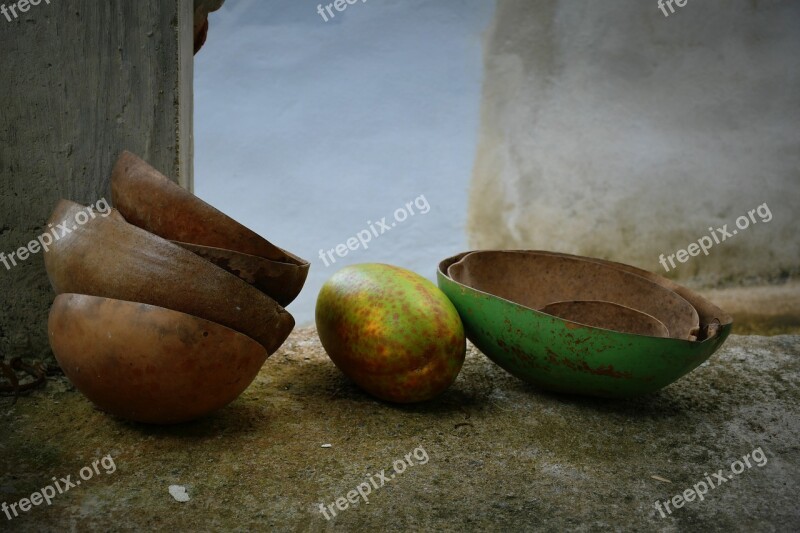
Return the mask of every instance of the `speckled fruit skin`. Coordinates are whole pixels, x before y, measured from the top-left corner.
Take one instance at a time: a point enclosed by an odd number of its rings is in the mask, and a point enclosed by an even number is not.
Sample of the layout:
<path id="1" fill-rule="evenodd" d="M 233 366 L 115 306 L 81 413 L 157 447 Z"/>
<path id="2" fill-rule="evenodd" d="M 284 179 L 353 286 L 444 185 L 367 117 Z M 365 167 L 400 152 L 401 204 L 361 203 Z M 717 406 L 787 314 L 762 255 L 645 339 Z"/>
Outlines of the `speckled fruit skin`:
<path id="1" fill-rule="evenodd" d="M 361 264 L 347 267 L 334 274 L 321 288 L 316 307 L 316 326 L 323 346 L 336 366 L 363 389 L 377 398 L 392 402 L 409 403 L 428 400 L 440 394 L 454 382 L 463 364 L 466 347 L 463 325 L 454 306 L 436 286 L 418 274 L 395 266 L 380 264 Z"/>

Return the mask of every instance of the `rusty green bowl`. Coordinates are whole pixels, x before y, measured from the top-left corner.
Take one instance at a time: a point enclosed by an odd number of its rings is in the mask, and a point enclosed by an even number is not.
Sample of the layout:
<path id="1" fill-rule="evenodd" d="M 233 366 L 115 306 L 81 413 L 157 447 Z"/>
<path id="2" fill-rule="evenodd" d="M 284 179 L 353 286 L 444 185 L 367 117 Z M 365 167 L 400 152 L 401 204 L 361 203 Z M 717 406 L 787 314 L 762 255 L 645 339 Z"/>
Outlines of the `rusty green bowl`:
<path id="1" fill-rule="evenodd" d="M 448 268 L 472 252 L 466 252 L 441 261 L 437 273 L 438 285 L 453 303 L 460 315 L 468 338 L 484 354 L 511 374 L 533 385 L 551 391 L 605 397 L 628 397 L 654 392 L 674 382 L 707 360 L 724 342 L 732 329 L 732 317 L 692 291 L 660 276 L 634 267 L 604 260 L 549 252 L 520 250 L 501 253 L 556 256 L 587 261 L 640 276 L 678 294 L 693 306 L 699 316 L 700 330 L 696 340 L 639 335 L 584 325 L 568 321 L 460 283 L 448 277 Z M 514 276 L 515 272 L 505 272 L 500 275 Z"/>

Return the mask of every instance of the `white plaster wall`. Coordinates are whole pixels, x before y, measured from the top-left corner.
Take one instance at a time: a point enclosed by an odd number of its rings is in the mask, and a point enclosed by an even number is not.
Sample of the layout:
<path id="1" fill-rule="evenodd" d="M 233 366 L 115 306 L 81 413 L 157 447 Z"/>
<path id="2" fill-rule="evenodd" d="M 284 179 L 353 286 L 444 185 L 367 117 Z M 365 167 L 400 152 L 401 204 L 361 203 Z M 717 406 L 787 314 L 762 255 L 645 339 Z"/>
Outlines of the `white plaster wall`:
<path id="1" fill-rule="evenodd" d="M 540 248 L 612 258 L 664 273 L 657 259 L 707 235 L 709 226 L 733 225 L 736 218 L 766 201 L 774 218 L 770 222 L 756 224 L 675 269 L 670 275 L 704 284 L 778 276 L 800 268 L 800 240 L 796 228 L 800 203 L 800 1 L 691 0 L 667 19 L 652 0 L 616 0 L 610 3 L 549 0 L 500 0 L 486 47 L 481 137 L 474 172 L 470 206 L 470 244 L 474 247 Z"/>
<path id="2" fill-rule="evenodd" d="M 220 11 L 211 13 L 208 39 L 195 62 L 195 193 L 284 248 L 313 262 L 307 285 L 289 309 L 301 325 L 313 322 L 315 301 L 322 283 L 340 268 L 352 263 L 383 262 L 409 268 L 433 280 L 437 262 L 466 248 L 466 210 L 471 173 L 478 139 L 482 82 L 482 37 L 491 20 L 494 2 L 483 0 L 372 0 L 354 3 L 327 23 L 317 12 L 317 3 L 294 0 L 227 0 Z M 431 208 L 425 215 L 416 214 L 369 244 L 326 267 L 318 252 L 335 248 L 383 217 L 391 221 L 394 211 L 424 194 Z"/>

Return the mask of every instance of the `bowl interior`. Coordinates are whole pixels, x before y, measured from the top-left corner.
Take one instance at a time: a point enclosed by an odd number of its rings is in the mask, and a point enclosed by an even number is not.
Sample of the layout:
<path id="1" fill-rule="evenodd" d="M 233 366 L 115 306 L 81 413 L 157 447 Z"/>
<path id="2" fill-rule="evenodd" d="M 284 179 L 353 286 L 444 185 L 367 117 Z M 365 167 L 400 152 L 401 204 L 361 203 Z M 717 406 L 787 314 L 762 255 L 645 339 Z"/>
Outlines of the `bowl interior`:
<path id="1" fill-rule="evenodd" d="M 542 308 L 542 312 L 580 324 L 626 333 L 664 338 L 669 337 L 669 330 L 662 322 L 648 314 L 611 302 L 591 300 L 583 301 L 568 301 L 551 303 Z"/>
<path id="2" fill-rule="evenodd" d="M 576 256 L 554 252 L 539 251 L 535 253 L 559 256 L 565 256 L 598 263 L 641 276 L 678 294 L 690 303 L 697 311 L 700 321 L 700 331 L 698 337 L 700 341 L 713 338 L 724 330 L 730 332 L 733 322 L 733 317 L 729 314 L 702 296 L 690 289 L 657 274 L 629 265 L 602 259 Z M 525 251 L 515 251 L 512 253 L 534 253 Z"/>
<path id="3" fill-rule="evenodd" d="M 284 307 L 288 305 L 299 295 L 307 278 L 309 267 L 307 263 L 303 265 L 271 260 L 231 250 L 176 241 L 172 242 L 194 253 L 252 285 L 272 298 L 279 304 Z"/>
<path id="4" fill-rule="evenodd" d="M 680 295 L 641 276 L 605 265 L 572 257 L 531 253 L 527 254 L 486 251 L 469 253 L 448 266 L 447 273 L 450 278 L 462 284 L 535 310 L 540 310 L 551 303 L 576 300 L 589 300 L 609 302 L 650 315 L 666 326 L 670 337 L 681 339 L 694 339 L 699 331 L 699 316 L 694 307 Z"/>

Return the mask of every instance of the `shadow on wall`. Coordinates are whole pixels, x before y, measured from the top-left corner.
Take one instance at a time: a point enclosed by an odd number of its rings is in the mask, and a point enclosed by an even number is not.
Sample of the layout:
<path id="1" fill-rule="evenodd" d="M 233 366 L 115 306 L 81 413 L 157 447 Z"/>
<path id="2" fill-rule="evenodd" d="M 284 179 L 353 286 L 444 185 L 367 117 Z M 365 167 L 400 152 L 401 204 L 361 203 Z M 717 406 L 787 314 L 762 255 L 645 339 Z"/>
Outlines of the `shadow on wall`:
<path id="1" fill-rule="evenodd" d="M 666 17 L 654 0 L 579 4 L 556 0 L 500 0 L 486 47 L 482 128 L 471 193 L 469 231 L 472 248 L 538 248 L 610 258 L 702 285 L 777 279 L 800 271 L 800 238 L 795 230 L 800 193 L 800 73 L 800 3 L 784 1 L 707 1 L 690 3 Z M 747 215 L 765 203 L 771 216 Z M 700 245 L 715 237 L 711 247 L 698 251 Z"/>

